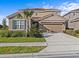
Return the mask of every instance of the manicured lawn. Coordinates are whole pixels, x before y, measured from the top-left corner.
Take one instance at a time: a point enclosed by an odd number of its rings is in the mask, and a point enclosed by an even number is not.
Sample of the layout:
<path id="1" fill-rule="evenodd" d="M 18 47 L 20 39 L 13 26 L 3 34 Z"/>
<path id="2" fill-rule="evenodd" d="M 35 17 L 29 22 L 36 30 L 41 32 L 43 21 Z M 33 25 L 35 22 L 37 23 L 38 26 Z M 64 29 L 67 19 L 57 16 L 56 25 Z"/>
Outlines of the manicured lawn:
<path id="1" fill-rule="evenodd" d="M 35 53 L 40 51 L 45 48 L 47 47 L 45 46 L 27 46 L 29 47 L 25 46 L 3 46 L 5 47 L 0 47 L 0 54 L 11 54 L 24 53 Z"/>
<path id="2" fill-rule="evenodd" d="M 13 42 L 45 42 L 47 41 L 43 38 L 41 38 L 29 37 L 25 38 L 27 37 L 0 37 L 0 42 L 7 42 L 5 43 L 10 42 L 10 43 Z"/>

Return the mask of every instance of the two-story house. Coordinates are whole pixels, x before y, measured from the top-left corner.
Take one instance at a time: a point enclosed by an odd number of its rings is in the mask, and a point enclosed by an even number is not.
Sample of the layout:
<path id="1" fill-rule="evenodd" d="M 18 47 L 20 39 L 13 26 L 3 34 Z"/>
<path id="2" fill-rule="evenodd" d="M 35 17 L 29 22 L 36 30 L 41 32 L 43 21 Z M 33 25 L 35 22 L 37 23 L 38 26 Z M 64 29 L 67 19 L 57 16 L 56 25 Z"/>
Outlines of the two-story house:
<path id="1" fill-rule="evenodd" d="M 32 19 L 33 21 L 38 23 L 39 24 L 39 28 L 38 26 L 39 30 L 46 32 L 61 32 L 65 30 L 65 18 L 62 16 L 60 16 L 60 10 L 56 9 L 51 9 L 37 8 L 34 8 L 30 9 L 23 9 L 26 10 L 32 10 L 34 12 L 32 16 Z M 9 21 L 9 30 L 13 30 L 11 31 L 16 30 L 26 30 L 27 29 L 27 25 L 29 24 L 26 24 L 27 22 L 28 21 L 22 18 L 18 18 L 17 15 L 19 13 L 16 12 L 8 16 L 7 17 Z M 19 12 L 22 11 L 21 9 Z"/>

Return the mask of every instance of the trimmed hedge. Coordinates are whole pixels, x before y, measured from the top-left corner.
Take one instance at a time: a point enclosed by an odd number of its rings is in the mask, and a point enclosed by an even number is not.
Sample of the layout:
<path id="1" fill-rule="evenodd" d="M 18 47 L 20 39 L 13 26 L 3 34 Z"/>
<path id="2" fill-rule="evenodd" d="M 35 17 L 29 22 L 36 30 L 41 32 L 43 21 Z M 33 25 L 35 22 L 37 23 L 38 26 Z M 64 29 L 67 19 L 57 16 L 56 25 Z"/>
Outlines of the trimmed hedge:
<path id="1" fill-rule="evenodd" d="M 0 30 L 0 37 L 38 37 L 39 38 L 43 37 L 42 34 L 38 31 L 36 29 L 31 29 L 31 31 L 30 32 L 27 32 L 27 34 L 26 33 L 25 31 L 9 31 L 9 30 Z M 26 36 L 27 35 L 27 36 Z"/>
<path id="2" fill-rule="evenodd" d="M 63 32 L 73 36 L 78 37 L 79 37 L 79 30 L 66 30 Z"/>
<path id="3" fill-rule="evenodd" d="M 0 30 L 0 37 L 25 37 L 26 33 L 25 31 L 14 31 L 4 30 Z"/>
<path id="4" fill-rule="evenodd" d="M 26 36 L 26 32 L 24 31 L 13 31 L 11 35 L 11 37 L 25 37 Z"/>
<path id="5" fill-rule="evenodd" d="M 76 33 L 79 34 L 79 30 L 75 30 Z"/>

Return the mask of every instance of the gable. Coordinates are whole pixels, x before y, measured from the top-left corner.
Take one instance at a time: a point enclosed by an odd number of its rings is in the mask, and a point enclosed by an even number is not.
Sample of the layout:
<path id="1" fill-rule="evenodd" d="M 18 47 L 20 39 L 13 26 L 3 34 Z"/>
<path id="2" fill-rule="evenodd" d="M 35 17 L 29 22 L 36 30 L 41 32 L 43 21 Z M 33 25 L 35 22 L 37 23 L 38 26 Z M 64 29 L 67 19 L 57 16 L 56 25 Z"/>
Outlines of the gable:
<path id="1" fill-rule="evenodd" d="M 8 19 L 23 19 L 23 17 L 19 16 L 17 13 L 12 16 L 7 16 Z"/>

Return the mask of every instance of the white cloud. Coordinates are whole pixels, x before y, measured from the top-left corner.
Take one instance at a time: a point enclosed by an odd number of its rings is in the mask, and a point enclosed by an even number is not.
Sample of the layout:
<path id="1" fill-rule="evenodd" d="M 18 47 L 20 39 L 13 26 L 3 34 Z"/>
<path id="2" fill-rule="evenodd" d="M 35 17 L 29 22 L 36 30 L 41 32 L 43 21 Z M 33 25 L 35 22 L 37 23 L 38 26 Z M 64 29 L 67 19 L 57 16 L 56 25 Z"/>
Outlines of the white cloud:
<path id="1" fill-rule="evenodd" d="M 42 4 L 43 9 L 44 8 L 52 8 L 54 7 L 50 4 L 46 4 L 44 1 Z"/>
<path id="2" fill-rule="evenodd" d="M 3 19 L 5 17 L 1 15 L 0 14 L 0 19 Z"/>
<path id="3" fill-rule="evenodd" d="M 45 8 L 53 8 L 53 6 L 49 4 L 46 4 L 42 7 Z"/>
<path id="4" fill-rule="evenodd" d="M 71 3 L 67 2 L 63 3 L 59 6 L 56 7 L 62 11 L 61 14 L 62 15 L 63 15 L 67 13 L 72 10 L 77 9 L 79 8 L 79 3 Z"/>
<path id="5" fill-rule="evenodd" d="M 53 8 L 60 9 L 61 11 L 61 15 L 63 15 L 71 11 L 71 10 L 78 9 L 79 7 L 79 3 L 69 2 L 65 2 L 58 6 L 56 6 L 54 7 L 54 6 L 50 4 L 46 4 L 45 2 L 41 3 L 43 4 L 43 8 Z"/>

